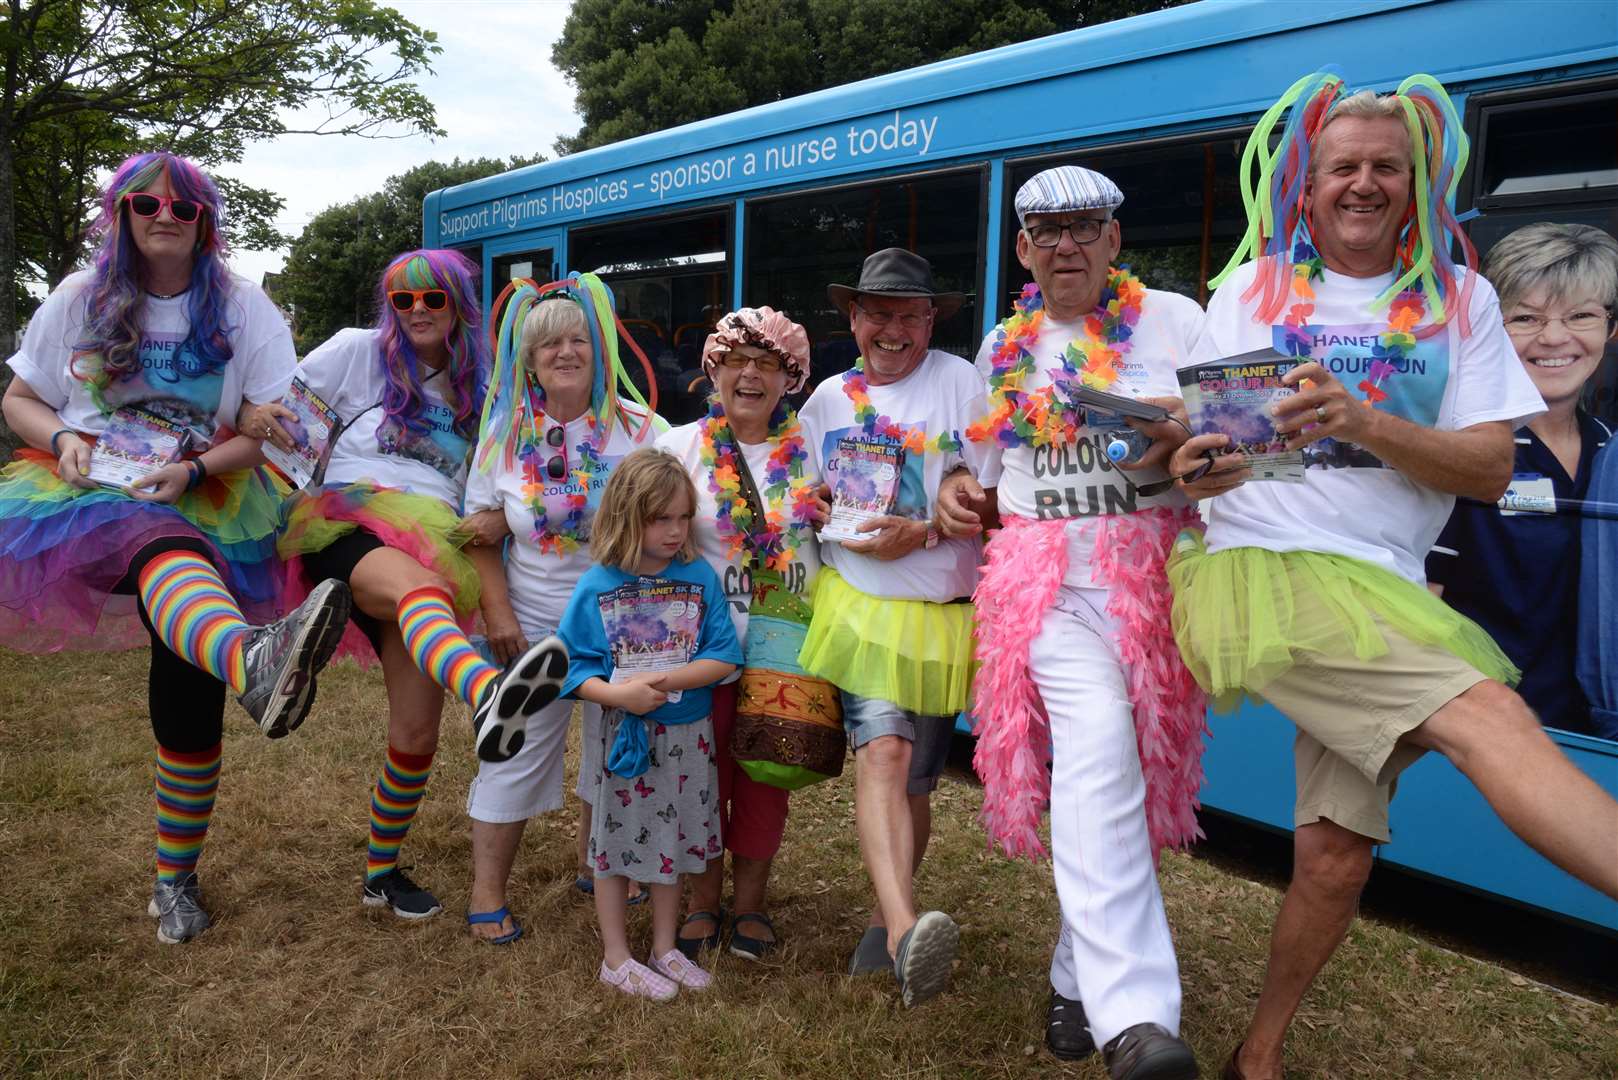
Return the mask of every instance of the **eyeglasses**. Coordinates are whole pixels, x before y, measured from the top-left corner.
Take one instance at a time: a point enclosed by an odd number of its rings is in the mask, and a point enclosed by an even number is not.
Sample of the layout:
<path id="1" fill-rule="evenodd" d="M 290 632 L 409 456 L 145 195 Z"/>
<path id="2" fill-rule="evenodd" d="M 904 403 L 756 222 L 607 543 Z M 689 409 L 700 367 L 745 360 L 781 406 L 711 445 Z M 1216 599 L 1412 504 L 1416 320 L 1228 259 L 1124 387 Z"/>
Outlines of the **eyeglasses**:
<path id="1" fill-rule="evenodd" d="M 930 310 L 925 314 L 898 314 L 885 311 L 873 311 L 855 301 L 852 305 L 858 309 L 862 316 L 878 327 L 886 327 L 897 319 L 902 327 L 913 331 L 932 319 L 934 313 Z"/>
<path id="2" fill-rule="evenodd" d="M 442 311 L 449 303 L 448 293 L 441 289 L 413 290 L 407 289 L 389 290 L 387 295 L 390 303 L 395 310 L 402 313 L 413 310 L 418 299 L 428 311 Z"/>
<path id="3" fill-rule="evenodd" d="M 1040 248 L 1055 248 L 1060 244 L 1062 235 L 1065 231 L 1076 244 L 1082 245 L 1095 242 L 1111 219 L 1080 218 L 1065 224 L 1045 223 L 1025 227 L 1024 231 L 1033 245 Z"/>
<path id="4" fill-rule="evenodd" d="M 1509 334 L 1515 337 L 1533 337 L 1544 331 L 1550 323 L 1558 323 L 1570 333 L 1583 334 L 1606 331 L 1613 317 L 1612 313 L 1604 311 L 1600 312 L 1581 311 L 1558 318 L 1529 314 L 1519 314 L 1504 319 L 1505 328 Z"/>
<path id="5" fill-rule="evenodd" d="M 773 373 L 781 371 L 785 366 L 781 358 L 771 352 L 760 355 L 750 355 L 742 354 L 733 349 L 715 356 L 715 362 L 722 367 L 737 370 L 744 370 L 751 363 L 760 373 Z"/>
<path id="6" fill-rule="evenodd" d="M 566 456 L 565 437 L 565 427 L 558 425 L 548 429 L 545 436 L 547 444 L 560 452 L 549 458 L 546 463 L 546 475 L 553 481 L 563 480 L 569 472 Z"/>
<path id="7" fill-rule="evenodd" d="M 197 221 L 204 207 L 202 203 L 192 200 L 140 192 L 125 194 L 124 201 L 135 215 L 147 218 L 155 218 L 166 206 L 175 221 L 181 223 L 192 223 Z"/>

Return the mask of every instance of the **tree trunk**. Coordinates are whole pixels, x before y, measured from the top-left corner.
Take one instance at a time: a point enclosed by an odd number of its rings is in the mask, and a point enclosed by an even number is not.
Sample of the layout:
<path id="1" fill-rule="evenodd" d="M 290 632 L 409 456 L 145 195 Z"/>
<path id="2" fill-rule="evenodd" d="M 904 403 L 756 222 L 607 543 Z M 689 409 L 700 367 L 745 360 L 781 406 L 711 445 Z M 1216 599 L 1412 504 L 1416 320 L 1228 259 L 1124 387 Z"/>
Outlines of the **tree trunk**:
<path id="1" fill-rule="evenodd" d="M 13 146 L 9 118 L 0 123 L 0 164 L 0 361 L 7 359 L 16 351 L 16 294 L 17 290 Z M 21 444 L 0 417 L 0 460 L 7 460 Z M 11 369 L 0 362 L 0 394 L 10 384 Z"/>

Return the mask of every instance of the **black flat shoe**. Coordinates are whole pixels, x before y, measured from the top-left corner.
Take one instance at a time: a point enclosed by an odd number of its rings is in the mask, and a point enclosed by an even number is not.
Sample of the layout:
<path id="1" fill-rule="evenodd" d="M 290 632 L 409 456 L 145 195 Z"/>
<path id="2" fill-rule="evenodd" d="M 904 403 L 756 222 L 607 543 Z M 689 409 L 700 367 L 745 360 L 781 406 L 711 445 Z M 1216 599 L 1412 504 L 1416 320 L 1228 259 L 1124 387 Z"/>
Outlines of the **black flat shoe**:
<path id="1" fill-rule="evenodd" d="M 1053 989 L 1048 1007 L 1046 1037 L 1047 1047 L 1054 1056 L 1063 1060 L 1081 1060 L 1096 1052 L 1096 1046 L 1089 1028 L 1082 1004 L 1079 1000 L 1065 998 Z"/>

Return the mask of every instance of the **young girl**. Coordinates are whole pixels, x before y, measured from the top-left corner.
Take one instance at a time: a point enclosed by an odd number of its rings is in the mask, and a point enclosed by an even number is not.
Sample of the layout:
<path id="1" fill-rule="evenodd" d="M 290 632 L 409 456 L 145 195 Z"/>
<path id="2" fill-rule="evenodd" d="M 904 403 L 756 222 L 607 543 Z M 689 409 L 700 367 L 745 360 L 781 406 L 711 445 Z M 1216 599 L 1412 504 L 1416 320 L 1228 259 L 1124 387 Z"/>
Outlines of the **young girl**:
<path id="1" fill-rule="evenodd" d="M 627 993 L 662 1001 L 675 997 L 679 986 L 698 991 L 710 985 L 711 976 L 677 949 L 675 938 L 682 874 L 702 874 L 709 860 L 722 857 L 710 712 L 711 686 L 731 674 L 743 660 L 720 583 L 708 564 L 697 556 L 689 529 L 696 499 L 692 483 L 676 457 L 648 447 L 627 455 L 611 476 L 594 521 L 592 548 L 597 563 L 583 575 L 562 618 L 560 632 L 573 660 L 562 690 L 605 709 L 599 760 L 605 764 L 593 777 L 593 816 L 588 853 L 596 874 L 595 902 L 605 949 L 599 979 Z M 647 965 L 632 959 L 626 937 L 625 912 L 629 878 L 650 886 L 653 909 L 653 946 Z"/>

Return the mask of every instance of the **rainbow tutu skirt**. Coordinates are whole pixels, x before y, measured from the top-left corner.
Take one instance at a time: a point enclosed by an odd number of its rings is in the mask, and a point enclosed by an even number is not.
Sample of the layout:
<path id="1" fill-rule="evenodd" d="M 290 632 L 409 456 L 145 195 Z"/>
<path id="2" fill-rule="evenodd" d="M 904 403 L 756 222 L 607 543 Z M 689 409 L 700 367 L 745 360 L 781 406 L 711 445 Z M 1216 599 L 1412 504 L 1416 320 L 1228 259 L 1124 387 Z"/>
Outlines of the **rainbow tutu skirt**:
<path id="1" fill-rule="evenodd" d="M 275 537 L 286 487 L 265 468 L 213 475 L 171 504 L 148 502 L 111 488 L 82 489 L 61 481 L 55 473 L 56 458 L 39 450 L 23 449 L 0 472 L 0 645 L 25 652 L 128 648 L 147 643 L 132 592 L 117 592 L 137 554 L 152 542 L 168 538 L 200 539 L 250 622 L 274 619 L 283 588 L 282 569 L 275 552 Z"/>

